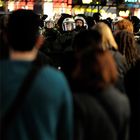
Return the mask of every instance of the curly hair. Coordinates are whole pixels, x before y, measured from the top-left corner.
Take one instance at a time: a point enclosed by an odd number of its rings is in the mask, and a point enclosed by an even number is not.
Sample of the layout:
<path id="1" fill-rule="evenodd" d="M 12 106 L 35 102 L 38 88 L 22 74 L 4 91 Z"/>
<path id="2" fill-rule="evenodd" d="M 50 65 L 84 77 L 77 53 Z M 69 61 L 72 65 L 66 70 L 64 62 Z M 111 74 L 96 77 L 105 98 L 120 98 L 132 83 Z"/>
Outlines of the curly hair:
<path id="1" fill-rule="evenodd" d="M 119 21 L 114 25 L 117 25 L 118 29 L 121 30 L 126 30 L 132 33 L 133 33 L 133 29 L 134 30 L 132 22 L 126 19 L 124 19 Z"/>
<path id="2" fill-rule="evenodd" d="M 138 55 L 138 51 L 136 47 L 135 41 L 133 33 L 129 32 L 125 30 L 121 31 L 120 30 L 117 34 L 116 32 L 115 38 L 118 45 L 118 50 L 119 50 L 121 54 L 125 56 L 128 67 L 132 67 L 130 66 L 135 65 L 135 63 L 139 56 Z"/>

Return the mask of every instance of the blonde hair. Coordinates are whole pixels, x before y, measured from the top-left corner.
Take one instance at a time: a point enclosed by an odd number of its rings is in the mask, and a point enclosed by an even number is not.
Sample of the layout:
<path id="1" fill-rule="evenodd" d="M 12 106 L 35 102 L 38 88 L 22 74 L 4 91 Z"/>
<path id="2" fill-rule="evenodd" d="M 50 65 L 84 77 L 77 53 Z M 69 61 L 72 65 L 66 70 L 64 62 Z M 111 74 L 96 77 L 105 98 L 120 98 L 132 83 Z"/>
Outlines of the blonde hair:
<path id="1" fill-rule="evenodd" d="M 102 45 L 104 50 L 112 48 L 116 50 L 118 49 L 118 47 L 113 35 L 111 30 L 108 25 L 102 22 L 97 23 L 96 25 L 94 25 L 92 29 L 98 30 L 97 31 L 101 34 L 102 38 L 101 41 L 102 39 Z"/>

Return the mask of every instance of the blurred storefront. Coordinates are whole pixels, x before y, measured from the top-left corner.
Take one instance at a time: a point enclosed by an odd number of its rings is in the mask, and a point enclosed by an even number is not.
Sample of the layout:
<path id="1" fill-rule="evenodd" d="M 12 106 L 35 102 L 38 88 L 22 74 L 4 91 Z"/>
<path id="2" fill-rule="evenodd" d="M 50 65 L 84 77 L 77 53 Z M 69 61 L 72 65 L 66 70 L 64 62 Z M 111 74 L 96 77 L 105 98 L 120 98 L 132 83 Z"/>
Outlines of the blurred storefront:
<path id="1" fill-rule="evenodd" d="M 7 2 L 8 6 L 8 10 L 11 11 L 19 9 L 28 9 L 33 10 L 33 7 L 34 3 L 32 2 L 18 1 L 9 1 Z"/>
<path id="2" fill-rule="evenodd" d="M 98 12 L 98 9 L 101 14 L 103 19 L 108 18 L 108 17 L 115 18 L 116 16 L 116 7 L 112 7 L 104 6 L 105 7 L 99 6 L 100 7 L 96 6 L 87 6 L 89 7 L 83 6 L 76 6 L 73 8 L 73 12 L 75 15 L 80 14 L 85 14 L 87 16 L 93 16 L 93 14 Z"/>
<path id="3" fill-rule="evenodd" d="M 116 4 L 117 9 L 116 12 L 117 16 L 124 17 L 122 18 L 127 18 L 129 16 L 133 16 L 134 15 L 140 18 L 140 11 L 139 13 L 140 9 L 140 0 L 113 0 Z"/>
<path id="4" fill-rule="evenodd" d="M 125 0 L 125 5 L 130 9 L 131 15 L 138 16 L 136 17 L 140 18 L 140 0 Z"/>
<path id="5" fill-rule="evenodd" d="M 72 4 L 72 0 L 48 0 L 36 1 L 32 0 L 28 1 L 29 0 L 13 1 L 9 1 L 5 2 L 2 0 L 0 0 L 0 7 L 4 6 L 4 10 L 2 11 L 4 11 L 6 6 L 7 10 L 7 11 L 11 11 L 19 9 L 25 9 L 36 10 L 34 11 L 38 14 L 46 14 L 50 17 L 54 15 L 60 14 L 63 13 L 71 14 Z"/>
<path id="6" fill-rule="evenodd" d="M 75 15 L 80 14 L 84 14 L 87 16 L 93 16 L 94 13 L 99 12 L 100 12 L 103 18 L 111 17 L 112 18 L 117 17 L 115 16 L 127 17 L 130 15 L 134 15 L 140 18 L 140 0 L 39 0 L 41 1 L 37 0 L 26 0 L 14 1 L 10 0 L 6 2 L 4 0 L 0 0 L 0 7 L 1 11 L 11 11 L 19 9 L 29 9 L 33 10 L 33 9 L 39 14 L 47 14 L 49 18 L 56 17 L 60 15 L 61 13 L 65 13 Z M 123 1 L 121 4 L 117 5 L 117 3 L 115 3 L 119 1 Z"/>
<path id="7" fill-rule="evenodd" d="M 73 12 L 73 14 L 85 14 L 87 16 L 93 16 L 93 14 L 98 12 L 101 13 L 103 19 L 108 18 L 108 17 L 115 18 L 116 16 L 116 5 L 112 2 L 114 1 L 104 0 L 84 0 L 80 1 L 83 3 L 81 5 L 77 5 L 80 3 L 74 3 Z"/>
<path id="8" fill-rule="evenodd" d="M 77 0 L 73 0 L 74 2 L 73 10 L 73 14 L 84 14 L 88 16 L 92 16 L 94 13 L 99 12 L 100 12 L 103 18 L 111 17 L 112 18 L 116 18 L 114 17 L 119 16 L 125 18 L 126 18 L 130 15 L 134 15 L 140 18 L 140 0 L 105 0 L 107 1 L 99 0 L 80 0 L 82 1 Z M 102 4 L 101 2 L 103 2 L 103 6 Z"/>
<path id="9" fill-rule="evenodd" d="M 45 15 L 46 13 L 48 16 L 48 17 L 52 18 L 50 17 L 56 16 L 56 17 L 60 15 L 62 13 L 64 13 L 71 14 L 72 10 L 71 12 L 72 6 L 72 0 L 52 0 L 54 1 L 50 0 L 46 0 L 48 1 L 45 1 L 43 5 L 44 5 L 43 10 Z"/>

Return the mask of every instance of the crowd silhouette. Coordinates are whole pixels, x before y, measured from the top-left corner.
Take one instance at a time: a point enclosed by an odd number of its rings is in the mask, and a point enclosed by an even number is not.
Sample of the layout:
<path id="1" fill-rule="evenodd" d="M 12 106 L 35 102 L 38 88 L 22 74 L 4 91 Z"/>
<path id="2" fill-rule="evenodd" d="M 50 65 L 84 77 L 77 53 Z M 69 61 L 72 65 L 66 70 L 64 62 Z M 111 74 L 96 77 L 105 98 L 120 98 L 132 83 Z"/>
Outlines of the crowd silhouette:
<path id="1" fill-rule="evenodd" d="M 115 20 L 108 18 L 102 21 L 100 13 L 95 13 L 92 18 L 81 15 L 72 16 L 67 14 L 62 14 L 57 23 L 53 20 L 46 20 L 47 16 L 41 18 L 31 10 L 25 10 L 21 9 L 12 12 L 8 15 L 3 15 L 0 19 L 0 134 L 1 140 L 78 140 L 139 140 L 140 138 L 140 50 L 140 39 L 139 35 L 140 29 L 140 19 L 134 16 L 125 19 L 117 17 Z"/>

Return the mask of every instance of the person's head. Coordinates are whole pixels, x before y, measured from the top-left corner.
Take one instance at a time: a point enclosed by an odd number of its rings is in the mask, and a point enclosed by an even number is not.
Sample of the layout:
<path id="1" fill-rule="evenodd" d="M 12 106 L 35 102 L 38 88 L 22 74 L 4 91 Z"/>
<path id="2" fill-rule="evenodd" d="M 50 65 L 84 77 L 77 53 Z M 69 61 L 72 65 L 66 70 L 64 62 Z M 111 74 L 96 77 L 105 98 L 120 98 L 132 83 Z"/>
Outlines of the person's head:
<path id="1" fill-rule="evenodd" d="M 98 31 L 94 30 L 84 30 L 82 31 L 77 34 L 76 35 L 73 41 L 73 45 L 72 45 L 74 50 L 77 52 L 80 52 L 84 50 L 84 49 L 91 48 L 100 48 L 101 46 L 101 35 Z"/>
<path id="2" fill-rule="evenodd" d="M 79 26 L 79 28 L 83 28 L 87 29 L 88 27 L 85 19 L 83 19 L 85 18 L 81 16 L 77 16 L 74 18 L 77 29 Z"/>
<path id="3" fill-rule="evenodd" d="M 84 24 L 82 20 L 80 19 L 79 19 L 75 20 L 76 27 L 77 26 L 78 26 L 82 27 Z"/>
<path id="4" fill-rule="evenodd" d="M 21 9 L 16 11 L 15 11 L 10 14 L 9 17 L 7 28 L 7 32 L 8 40 L 10 46 L 12 50 L 17 51 L 23 52 L 27 51 L 31 51 L 34 47 L 39 38 L 39 23 L 40 23 L 38 15 L 37 15 L 31 10 L 25 10 Z"/>
<path id="5" fill-rule="evenodd" d="M 73 31 L 75 28 L 75 22 L 73 18 L 68 18 L 70 17 L 66 18 L 63 20 L 62 27 L 63 31 Z"/>
<path id="6" fill-rule="evenodd" d="M 93 15 L 93 19 L 94 19 L 96 23 L 100 21 L 101 19 L 101 14 L 97 12 L 98 13 L 94 13 Z"/>
<path id="7" fill-rule="evenodd" d="M 126 58 L 126 62 L 127 60 L 128 65 L 132 65 L 135 64 L 136 59 L 137 61 L 138 56 L 138 52 L 136 46 L 134 37 L 133 33 L 130 32 L 126 30 L 122 30 L 122 31 L 117 32 L 115 36 L 115 39 L 118 45 L 118 49 L 122 55 L 124 55 Z"/>
<path id="8" fill-rule="evenodd" d="M 127 30 L 129 32 L 133 33 L 133 29 L 134 31 L 132 22 L 126 19 L 122 19 L 122 20 L 117 21 L 119 22 L 114 23 L 114 28 L 115 26 L 116 31 L 119 30 Z"/>
<path id="9" fill-rule="evenodd" d="M 49 20 L 45 21 L 45 28 L 50 29 L 51 29 L 55 27 L 55 22 L 52 20 Z"/>
<path id="10" fill-rule="evenodd" d="M 100 21 L 108 25 L 108 28 L 109 26 L 112 32 L 112 21 L 109 19 L 105 19 Z"/>
<path id="11" fill-rule="evenodd" d="M 87 26 L 88 24 L 88 29 L 90 29 L 96 24 L 93 18 L 94 17 L 88 16 L 86 16 Z"/>
<path id="12" fill-rule="evenodd" d="M 104 50 L 109 49 L 113 49 L 117 50 L 118 48 L 117 43 L 116 43 L 113 35 L 111 30 L 108 25 L 102 22 L 98 22 L 100 23 L 95 24 L 92 29 L 97 30 L 101 35 L 101 40 L 102 46 Z"/>
<path id="13" fill-rule="evenodd" d="M 117 71 L 115 63 L 113 58 L 110 52 L 108 51 L 104 51 L 100 49 L 96 49 L 90 48 L 89 50 L 89 48 L 82 52 L 78 60 L 78 63 L 76 68 L 73 73 L 73 76 L 74 80 L 80 82 L 81 86 L 82 84 L 81 88 L 85 88 L 85 90 L 96 89 L 103 89 L 107 87 L 108 85 L 112 84 L 116 81 L 117 77 Z"/>

